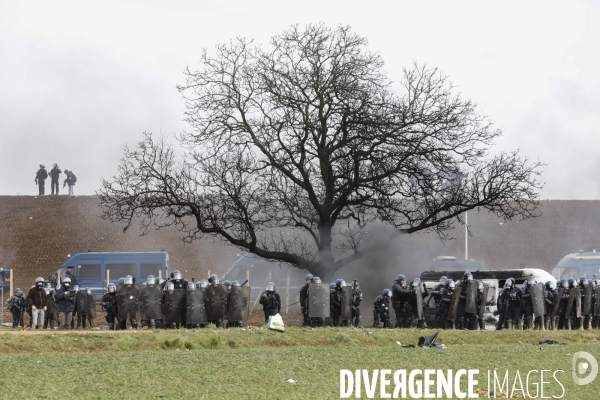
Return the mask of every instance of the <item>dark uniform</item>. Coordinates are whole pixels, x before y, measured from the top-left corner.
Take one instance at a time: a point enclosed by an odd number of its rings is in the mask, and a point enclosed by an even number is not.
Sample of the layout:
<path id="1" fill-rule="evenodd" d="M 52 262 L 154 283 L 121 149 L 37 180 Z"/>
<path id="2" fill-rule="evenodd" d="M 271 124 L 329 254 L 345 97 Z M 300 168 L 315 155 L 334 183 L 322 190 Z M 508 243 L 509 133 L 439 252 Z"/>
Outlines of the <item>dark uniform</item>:
<path id="1" fill-rule="evenodd" d="M 359 307 L 363 296 L 357 281 L 355 280 L 352 284 L 353 289 L 352 292 L 352 324 L 356 327 L 360 326 L 361 316 Z"/>
<path id="2" fill-rule="evenodd" d="M 522 329 L 522 322 L 521 318 L 522 314 L 522 293 L 520 289 L 515 286 L 514 280 L 512 280 L 510 288 L 504 290 L 506 291 L 505 299 L 505 310 L 506 314 L 505 317 L 507 321 L 508 329 Z"/>
<path id="3" fill-rule="evenodd" d="M 497 300 L 497 310 L 499 318 L 496 326 L 496 330 L 500 330 L 505 328 L 506 322 L 506 297 L 507 291 L 510 287 L 510 283 L 507 281 L 502 289 L 499 293 Z"/>
<path id="4" fill-rule="evenodd" d="M 391 300 L 395 313 L 396 319 L 394 328 L 409 327 L 412 321 L 412 312 L 409 303 L 410 288 L 405 285 L 406 279 L 404 275 L 398 275 L 398 276 L 392 288 Z"/>
<path id="5" fill-rule="evenodd" d="M 432 289 L 431 295 L 435 302 L 436 312 L 435 319 L 435 323 L 437 328 L 443 328 L 445 325 L 442 319 L 442 306 L 441 302 L 447 283 L 446 284 L 447 277 L 444 276 L 440 278 L 440 282 Z"/>
<path id="6" fill-rule="evenodd" d="M 383 323 L 383 328 L 392 328 L 389 313 L 389 299 L 390 289 L 385 289 L 382 294 L 376 297 L 374 301 L 374 308 L 373 312 L 374 318 L 373 327 L 378 329 L 381 320 Z"/>
<path id="7" fill-rule="evenodd" d="M 54 290 L 49 290 L 47 296 L 47 309 L 44 315 L 44 329 L 47 329 L 49 324 L 51 329 L 55 329 L 55 320 L 57 323 L 58 307 L 55 297 Z"/>
<path id="8" fill-rule="evenodd" d="M 301 287 L 300 292 L 300 300 L 301 310 L 303 317 L 303 321 L 302 326 L 309 326 L 310 324 L 308 314 L 308 293 L 309 283 L 312 283 L 313 279 L 313 274 L 309 274 L 305 276 L 305 281 L 311 281 L 306 283 Z"/>
<path id="9" fill-rule="evenodd" d="M 101 300 L 101 304 L 102 308 L 106 313 L 105 319 L 109 325 L 109 330 L 115 329 L 115 325 L 114 322 L 117 317 L 117 301 L 116 286 L 112 283 L 108 285 L 108 292 L 104 294 Z M 111 293 L 111 289 L 113 290 Z"/>
<path id="10" fill-rule="evenodd" d="M 269 288 L 269 285 L 267 285 L 267 290 L 262 293 L 259 302 L 263 306 L 263 310 L 265 317 L 265 325 L 268 321 L 269 317 L 280 313 L 281 305 L 281 301 L 279 293 L 275 291 L 273 287 Z"/>
<path id="11" fill-rule="evenodd" d="M 330 301 L 331 317 L 333 326 L 340 326 L 340 319 L 342 303 L 342 286 L 345 286 L 345 282 L 339 278 L 336 282 L 335 288 L 331 291 L 330 296 Z"/>
<path id="12" fill-rule="evenodd" d="M 548 330 L 556 330 L 555 320 L 552 316 L 552 312 L 554 308 L 555 303 L 557 300 L 558 293 L 555 285 L 552 281 L 545 284 L 544 297 L 544 318 L 545 328 Z"/>
<path id="13" fill-rule="evenodd" d="M 439 328 L 450 329 L 455 329 L 455 320 L 449 320 L 448 317 L 455 287 L 454 282 L 449 280 L 446 285 L 440 289 L 440 300 L 441 320 L 442 324 Z"/>
<path id="14" fill-rule="evenodd" d="M 9 310 L 13 317 L 13 328 L 16 328 L 19 324 L 23 329 L 24 325 L 24 313 L 26 305 L 26 301 L 24 297 L 24 293 L 18 288 L 15 295 L 11 297 L 7 303 L 9 303 Z"/>
<path id="15" fill-rule="evenodd" d="M 51 178 L 51 194 L 55 194 L 58 195 L 59 193 L 59 175 L 63 172 L 59 169 L 57 164 L 54 164 L 53 169 L 49 171 L 51 172 L 49 174 Z"/>
<path id="16" fill-rule="evenodd" d="M 88 313 L 88 303 L 87 305 L 88 296 L 86 291 L 80 289 L 75 296 L 75 310 L 73 314 L 73 321 L 77 316 L 77 328 L 81 328 L 86 329 L 86 324 Z"/>
<path id="17" fill-rule="evenodd" d="M 524 318 L 523 323 L 523 329 L 533 329 L 533 306 L 531 296 L 531 288 L 534 283 L 534 281 L 528 279 L 523 286 L 522 293 L 522 304 L 523 310 L 522 310 Z"/>
<path id="18" fill-rule="evenodd" d="M 559 306 L 557 311 L 558 321 L 557 325 L 558 329 L 565 329 L 570 330 L 571 326 L 570 325 L 570 318 L 566 314 L 566 310 L 568 301 L 570 294 L 570 290 L 568 286 L 568 283 L 565 279 L 562 283 L 563 290 L 563 295 L 559 298 L 557 293 L 557 301 L 559 301 Z"/>
<path id="19" fill-rule="evenodd" d="M 40 169 L 36 172 L 35 182 L 38 186 L 39 191 L 39 195 L 44 195 L 45 193 L 45 181 L 48 177 L 48 174 L 43 165 L 40 165 Z"/>

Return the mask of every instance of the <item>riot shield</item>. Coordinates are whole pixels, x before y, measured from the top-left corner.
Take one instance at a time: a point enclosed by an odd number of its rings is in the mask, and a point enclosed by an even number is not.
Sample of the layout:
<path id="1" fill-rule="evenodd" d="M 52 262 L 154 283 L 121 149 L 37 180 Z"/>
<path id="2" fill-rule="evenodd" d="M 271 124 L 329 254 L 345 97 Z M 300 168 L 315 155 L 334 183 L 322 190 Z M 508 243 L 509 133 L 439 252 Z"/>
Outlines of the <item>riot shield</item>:
<path id="1" fill-rule="evenodd" d="M 416 288 L 416 292 L 417 316 L 418 320 L 423 320 L 424 318 L 423 301 L 423 297 L 422 286 L 420 283 Z"/>
<path id="2" fill-rule="evenodd" d="M 488 286 L 484 286 L 481 298 L 481 302 L 479 306 L 478 313 L 478 317 L 479 319 L 483 319 L 484 314 L 486 305 L 489 288 Z"/>
<path id="3" fill-rule="evenodd" d="M 569 297 L 567 303 L 567 305 L 565 311 L 565 318 L 569 318 L 571 315 L 574 306 L 575 308 L 577 303 L 581 304 L 578 300 L 579 296 L 579 292 L 578 288 L 570 288 L 569 291 Z M 581 310 L 579 307 L 579 311 Z M 578 317 L 580 316 L 575 315 Z"/>
<path id="4" fill-rule="evenodd" d="M 95 300 L 93 295 L 89 294 L 87 296 L 87 304 L 88 316 L 91 316 L 92 319 L 96 318 L 96 305 Z"/>
<path id="5" fill-rule="evenodd" d="M 164 291 L 164 305 L 163 309 L 164 313 L 164 324 L 171 324 L 182 323 L 182 320 L 185 315 L 186 295 L 186 289 L 177 289 L 172 291 Z"/>
<path id="6" fill-rule="evenodd" d="M 205 307 L 205 293 L 203 289 L 198 289 L 194 290 L 186 290 L 185 304 L 186 316 L 185 321 L 187 325 L 203 325 L 207 324 L 206 312 Z"/>
<path id="7" fill-rule="evenodd" d="M 81 290 L 76 294 L 75 299 L 75 308 L 76 312 L 80 315 L 87 315 L 87 293 Z"/>
<path id="8" fill-rule="evenodd" d="M 328 286 L 322 284 L 316 283 L 318 284 L 310 283 L 308 290 L 308 304 L 309 318 L 330 318 L 330 291 Z"/>
<path id="9" fill-rule="evenodd" d="M 162 288 L 158 285 L 146 285 L 141 287 L 140 292 L 140 312 L 142 320 L 158 320 L 162 319 L 162 314 L 163 310 L 162 303 Z"/>
<path id="10" fill-rule="evenodd" d="M 465 307 L 465 313 L 477 313 L 477 291 L 478 291 L 477 287 L 478 285 L 476 281 L 469 281 L 466 286 Z"/>
<path id="11" fill-rule="evenodd" d="M 561 287 L 558 291 L 558 293 L 552 310 L 551 317 L 555 317 L 557 313 L 560 303 L 560 299 L 561 299 L 564 293 L 565 289 Z"/>
<path id="12" fill-rule="evenodd" d="M 249 313 L 250 286 L 232 286 L 229 294 L 228 311 L 228 319 L 231 321 L 248 321 Z"/>
<path id="13" fill-rule="evenodd" d="M 139 287 L 136 285 L 126 285 L 122 284 L 117 286 L 117 313 L 118 319 L 122 319 L 135 318 L 138 310 L 139 302 Z"/>
<path id="14" fill-rule="evenodd" d="M 597 317 L 600 316 L 600 286 L 599 286 L 595 288 L 594 306 L 593 309 L 593 315 Z"/>
<path id="15" fill-rule="evenodd" d="M 590 315 L 592 310 L 592 300 L 593 290 L 592 286 L 589 284 L 583 288 L 582 297 L 581 314 L 584 315 Z"/>
<path id="16" fill-rule="evenodd" d="M 579 287 L 577 287 L 576 290 L 576 298 L 573 307 L 575 307 L 575 316 L 579 319 L 582 315 L 582 302 L 581 291 Z"/>
<path id="17" fill-rule="evenodd" d="M 545 309 L 544 303 L 543 290 L 541 285 L 535 284 L 530 287 L 530 290 L 532 306 L 535 317 L 543 317 Z"/>
<path id="18" fill-rule="evenodd" d="M 221 319 L 224 317 L 224 304 L 226 304 L 227 290 L 223 285 L 210 285 L 205 288 L 205 305 L 207 320 L 211 321 Z"/>
<path id="19" fill-rule="evenodd" d="M 340 320 L 348 320 L 352 319 L 352 287 L 348 286 L 344 286 L 346 287 L 342 287 L 341 305 L 341 309 Z"/>
<path id="20" fill-rule="evenodd" d="M 461 293 L 463 288 L 461 287 L 456 287 L 453 292 L 452 297 L 449 308 L 448 313 L 447 319 L 450 320 L 455 320 L 456 318 L 457 311 Z"/>
<path id="21" fill-rule="evenodd" d="M 222 285 L 224 289 L 224 296 L 222 300 L 223 316 L 222 318 L 230 320 L 229 309 L 229 290 L 228 290 L 226 285 Z"/>

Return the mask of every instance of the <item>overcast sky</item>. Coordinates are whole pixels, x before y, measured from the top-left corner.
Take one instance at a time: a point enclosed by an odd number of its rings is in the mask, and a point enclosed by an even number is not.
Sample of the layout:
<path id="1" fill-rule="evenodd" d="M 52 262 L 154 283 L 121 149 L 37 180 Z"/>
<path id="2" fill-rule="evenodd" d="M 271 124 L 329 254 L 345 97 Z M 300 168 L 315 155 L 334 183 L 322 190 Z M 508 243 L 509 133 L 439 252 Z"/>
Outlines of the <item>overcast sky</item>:
<path id="1" fill-rule="evenodd" d="M 96 2 L 70 1 L 1 1 L 0 8 L 0 167 L 3 176 L 0 194 L 38 194 L 33 178 L 40 162 L 48 168 L 56 161 L 62 169 L 72 169 L 78 177 L 75 194 L 94 194 L 100 178 L 114 175 L 125 144 L 135 144 L 143 131 L 172 134 L 187 128 L 182 120 L 184 104 L 174 86 L 184 82 L 183 68 L 197 66 L 201 50 L 241 35 L 267 44 L 269 38 L 294 24 L 323 23 L 333 27 L 346 23 L 369 40 L 371 50 L 380 52 L 386 63 L 385 69 L 393 80 L 401 78 L 401 68 L 415 61 L 438 67 L 505 133 L 492 152 L 520 148 L 525 156 L 546 162 L 544 199 L 600 199 L 600 1 L 533 2 L 431 1 L 303 1 L 291 6 L 282 1 L 108 1 Z"/>

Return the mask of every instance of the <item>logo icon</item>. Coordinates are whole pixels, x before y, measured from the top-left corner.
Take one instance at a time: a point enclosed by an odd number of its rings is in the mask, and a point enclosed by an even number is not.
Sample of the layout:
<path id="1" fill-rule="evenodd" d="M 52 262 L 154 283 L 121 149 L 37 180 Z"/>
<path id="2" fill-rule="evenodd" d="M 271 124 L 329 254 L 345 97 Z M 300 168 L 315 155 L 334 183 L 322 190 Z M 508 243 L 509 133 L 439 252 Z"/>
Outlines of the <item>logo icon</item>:
<path id="1" fill-rule="evenodd" d="M 595 358 L 590 354 L 586 352 L 578 352 L 573 355 L 572 362 L 572 377 L 575 384 L 580 385 L 586 385 L 592 382 L 596 377 L 598 373 L 598 364 Z M 583 377 L 586 373 L 590 373 L 587 377 Z"/>

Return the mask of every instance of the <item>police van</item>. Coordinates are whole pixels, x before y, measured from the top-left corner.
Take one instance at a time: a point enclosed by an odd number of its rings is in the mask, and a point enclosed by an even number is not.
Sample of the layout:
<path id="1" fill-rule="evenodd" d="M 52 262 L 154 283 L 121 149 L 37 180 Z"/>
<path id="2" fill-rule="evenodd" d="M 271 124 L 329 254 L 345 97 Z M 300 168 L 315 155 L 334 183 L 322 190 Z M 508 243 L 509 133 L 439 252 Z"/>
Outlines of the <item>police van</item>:
<path id="1" fill-rule="evenodd" d="M 600 253 L 596 253 L 596 249 L 591 252 L 586 252 L 580 250 L 576 253 L 568 254 L 560 260 L 552 272 L 552 275 L 557 279 L 563 279 L 586 277 L 591 280 L 595 274 L 600 274 Z"/>
<path id="2" fill-rule="evenodd" d="M 107 282 L 117 283 L 119 278 L 130 275 L 138 282 L 144 282 L 148 275 L 160 276 L 164 278 L 170 275 L 169 256 L 164 250 L 159 252 L 93 252 L 81 253 L 69 256 L 64 264 L 49 278 L 49 282 L 52 287 L 56 285 L 58 275 L 61 281 L 68 277 L 75 278 L 76 284 L 83 288 L 89 287 L 97 300 L 106 292 Z"/>
<path id="3" fill-rule="evenodd" d="M 494 323 L 497 319 L 497 301 L 499 293 L 508 278 L 514 278 L 516 285 L 523 285 L 529 276 L 533 276 L 537 282 L 544 282 L 551 281 L 556 283 L 556 279 L 548 272 L 540 269 L 532 268 L 523 268 L 521 269 L 483 270 L 468 271 L 473 275 L 473 279 L 482 281 L 483 284 L 489 288 L 486 300 L 484 319 L 488 324 Z M 441 277 L 444 276 L 457 282 L 462 280 L 464 273 L 468 270 L 458 270 L 454 269 L 446 270 L 437 269 L 423 272 L 420 277 L 430 291 L 434 287 L 439 283 Z M 435 319 L 436 306 L 433 298 L 431 295 L 425 298 L 425 316 L 428 323 Z"/>

